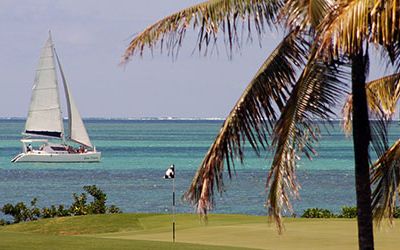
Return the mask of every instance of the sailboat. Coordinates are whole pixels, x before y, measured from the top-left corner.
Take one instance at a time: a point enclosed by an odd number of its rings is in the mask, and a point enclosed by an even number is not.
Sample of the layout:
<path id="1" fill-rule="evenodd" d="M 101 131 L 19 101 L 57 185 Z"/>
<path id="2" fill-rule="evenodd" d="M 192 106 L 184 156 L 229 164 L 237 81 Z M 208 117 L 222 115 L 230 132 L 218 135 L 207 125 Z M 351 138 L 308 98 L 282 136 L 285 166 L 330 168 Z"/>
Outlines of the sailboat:
<path id="1" fill-rule="evenodd" d="M 28 115 L 23 133 L 22 144 L 22 152 L 13 158 L 11 162 L 99 162 L 101 158 L 101 152 L 98 152 L 91 142 L 84 124 L 74 101 L 67 83 L 49 31 L 49 37 L 42 49 L 35 78 Z M 57 77 L 56 63 L 57 64 L 64 88 L 68 113 L 68 128 L 69 136 L 65 135 L 59 92 Z M 75 148 L 68 142 L 74 142 L 79 145 L 79 148 Z"/>

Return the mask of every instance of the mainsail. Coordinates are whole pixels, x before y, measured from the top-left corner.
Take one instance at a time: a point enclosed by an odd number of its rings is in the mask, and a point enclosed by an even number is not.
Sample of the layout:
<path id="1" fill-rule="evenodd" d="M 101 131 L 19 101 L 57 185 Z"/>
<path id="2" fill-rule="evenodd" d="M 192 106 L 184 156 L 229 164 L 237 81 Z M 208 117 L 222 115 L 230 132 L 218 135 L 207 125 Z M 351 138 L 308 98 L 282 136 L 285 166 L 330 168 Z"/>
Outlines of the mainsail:
<path id="1" fill-rule="evenodd" d="M 63 138 L 64 134 L 63 121 L 61 111 L 59 93 L 56 70 L 56 59 L 60 72 L 64 87 L 65 94 L 67 102 L 69 130 L 69 139 L 85 146 L 93 148 L 84 124 L 71 94 L 62 69 L 58 56 L 56 52 L 50 35 L 45 45 L 42 49 L 33 89 L 29 111 L 24 133 L 29 135 L 44 136 Z"/>
<path id="2" fill-rule="evenodd" d="M 70 91 L 62 69 L 60 61 L 57 54 L 55 52 L 60 72 L 64 87 L 67 102 L 69 129 L 70 136 L 67 138 L 88 147 L 93 148 L 86 129 L 83 123 L 82 119 L 76 106 Z"/>
<path id="3" fill-rule="evenodd" d="M 63 122 L 62 118 L 56 72 L 55 65 L 53 44 L 50 34 L 49 37 L 42 49 L 36 74 L 33 89 L 29 111 L 25 127 L 25 134 L 54 137 L 61 138 L 63 135 Z"/>

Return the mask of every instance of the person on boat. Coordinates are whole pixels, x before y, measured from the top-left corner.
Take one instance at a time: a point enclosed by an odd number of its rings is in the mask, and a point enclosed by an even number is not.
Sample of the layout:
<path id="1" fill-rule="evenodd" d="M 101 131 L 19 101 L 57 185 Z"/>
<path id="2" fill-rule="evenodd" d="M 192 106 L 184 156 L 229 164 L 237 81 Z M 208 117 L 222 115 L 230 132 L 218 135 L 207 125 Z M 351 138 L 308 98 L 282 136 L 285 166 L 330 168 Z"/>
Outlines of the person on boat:
<path id="1" fill-rule="evenodd" d="M 75 149 L 71 146 L 67 146 L 67 149 L 68 153 L 76 153 Z"/>
<path id="2" fill-rule="evenodd" d="M 33 148 L 31 144 L 28 144 L 27 148 L 27 152 L 29 152 L 33 151 Z"/>

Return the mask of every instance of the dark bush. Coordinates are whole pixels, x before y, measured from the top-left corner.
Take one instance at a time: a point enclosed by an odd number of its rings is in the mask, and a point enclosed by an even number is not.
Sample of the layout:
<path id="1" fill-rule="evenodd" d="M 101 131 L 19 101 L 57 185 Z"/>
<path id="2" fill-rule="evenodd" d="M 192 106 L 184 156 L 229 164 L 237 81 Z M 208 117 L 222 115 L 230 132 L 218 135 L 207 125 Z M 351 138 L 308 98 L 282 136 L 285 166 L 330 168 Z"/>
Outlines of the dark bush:
<path id="1" fill-rule="evenodd" d="M 339 216 L 337 217 L 342 218 L 356 218 L 357 216 L 357 207 L 354 207 L 344 206 L 343 205 L 342 210 Z"/>
<path id="2" fill-rule="evenodd" d="M 41 214 L 42 218 L 52 218 L 56 217 L 57 212 L 56 211 L 56 207 L 53 205 L 49 208 L 46 207 L 42 208 L 42 210 Z"/>
<path id="3" fill-rule="evenodd" d="M 400 207 L 396 207 L 394 213 L 394 218 L 400 218 Z"/>
<path id="4" fill-rule="evenodd" d="M 84 190 L 92 196 L 94 200 L 87 206 L 87 210 L 89 214 L 102 214 L 106 213 L 107 209 L 106 204 L 106 199 L 107 199 L 106 195 L 102 190 L 98 189 L 95 185 L 90 185 L 92 186 L 84 186 Z"/>
<path id="5" fill-rule="evenodd" d="M 58 208 L 54 205 L 53 204 L 50 208 L 44 207 L 41 212 L 41 218 L 48 218 L 61 217 L 70 216 L 71 214 L 69 209 L 65 209 L 64 206 L 65 205 L 59 205 Z"/>
<path id="6" fill-rule="evenodd" d="M 121 213 L 122 213 L 121 209 L 114 205 L 111 205 L 108 209 L 108 213 L 112 214 Z"/>
<path id="7" fill-rule="evenodd" d="M 57 216 L 60 217 L 71 216 L 71 213 L 69 209 L 65 209 L 64 205 L 59 205 L 57 211 Z"/>
<path id="8" fill-rule="evenodd" d="M 14 223 L 18 223 L 22 221 L 32 221 L 38 219 L 40 216 L 40 209 L 36 207 L 37 199 L 38 198 L 34 198 L 31 202 L 31 207 L 29 208 L 22 202 L 20 202 L 14 205 L 9 203 L 4 205 L 1 209 L 1 210 L 4 214 L 12 216 L 14 219 Z"/>
<path id="9" fill-rule="evenodd" d="M 2 219 L 0 219 L 0 226 L 8 225 L 9 224 L 6 220 Z"/>
<path id="10" fill-rule="evenodd" d="M 70 209 L 69 210 L 72 215 L 86 215 L 88 211 L 86 201 L 87 203 L 87 198 L 86 194 L 82 193 L 82 194 L 78 196 L 75 192 L 73 195 L 74 201 L 70 207 Z"/>
<path id="11" fill-rule="evenodd" d="M 330 211 L 331 210 L 326 209 L 316 208 L 308 208 L 310 209 L 306 209 L 301 217 L 306 218 L 334 218 L 337 216 Z"/>
<path id="12" fill-rule="evenodd" d="M 14 219 L 13 223 L 18 223 L 24 221 L 31 221 L 36 220 L 39 218 L 47 218 L 62 217 L 74 215 L 74 216 L 92 214 L 119 213 L 123 213 L 117 206 L 113 205 L 107 208 L 106 203 L 107 197 L 105 193 L 94 185 L 89 186 L 84 186 L 83 188 L 89 195 L 93 197 L 93 201 L 87 204 L 87 194 L 83 193 L 78 196 L 75 192 L 73 195 L 73 202 L 67 210 L 63 205 L 53 205 L 40 209 L 36 207 L 37 200 L 36 198 L 32 199 L 30 208 L 28 208 L 22 201 L 14 205 L 9 203 L 4 205 L 1 210 L 4 214 L 12 216 Z M 10 223 L 4 220 L 0 220 L 0 226 L 3 225 Z"/>

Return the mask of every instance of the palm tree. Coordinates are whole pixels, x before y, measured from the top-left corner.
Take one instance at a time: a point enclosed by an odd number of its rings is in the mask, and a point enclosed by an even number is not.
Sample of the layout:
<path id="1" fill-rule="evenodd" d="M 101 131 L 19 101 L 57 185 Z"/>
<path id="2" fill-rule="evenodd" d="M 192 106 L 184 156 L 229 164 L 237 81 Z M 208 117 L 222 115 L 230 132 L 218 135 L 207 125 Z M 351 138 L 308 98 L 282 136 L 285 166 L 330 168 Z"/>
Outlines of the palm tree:
<path id="1" fill-rule="evenodd" d="M 384 152 L 388 150 L 387 131 L 387 124 L 384 116 L 376 126 L 372 126 L 372 134 L 369 124 L 367 98 L 367 92 L 365 86 L 365 81 L 368 70 L 368 42 L 372 42 L 381 47 L 394 64 L 398 50 L 398 20 L 398 10 L 399 4 L 395 1 L 359 1 L 348 1 L 334 10 L 332 15 L 326 19 L 326 24 L 323 30 L 325 36 L 322 40 L 322 46 L 327 46 L 329 50 L 334 52 L 329 55 L 335 57 L 344 54 L 349 55 L 352 65 L 353 138 L 354 142 L 356 183 L 359 244 L 360 249 L 373 249 L 372 208 L 378 221 L 385 216 L 392 218 L 396 200 L 394 191 L 398 187 L 395 171 L 393 171 L 393 159 L 388 159 L 388 153 Z M 375 168 L 372 180 L 374 191 L 371 198 L 371 188 L 368 158 L 368 148 L 371 141 L 379 158 L 379 168 Z"/>
<path id="2" fill-rule="evenodd" d="M 390 148 L 388 147 L 387 132 L 386 127 L 395 111 L 396 105 L 399 99 L 400 83 L 400 74 L 395 74 L 371 82 L 367 84 L 366 93 L 369 108 L 375 117 L 379 117 L 378 121 L 373 121 L 383 129 L 378 129 L 382 133 L 382 141 L 375 146 L 377 152 L 380 152 L 380 157 L 373 165 L 371 171 L 371 185 L 374 189 L 372 195 L 372 203 L 370 206 L 374 209 L 373 214 L 378 224 L 384 218 L 389 218 L 391 223 L 392 221 L 396 203 L 396 196 L 398 188 L 399 179 L 400 139 L 395 142 Z M 343 108 L 344 118 L 344 127 L 347 134 L 351 129 L 351 113 L 353 113 L 353 97 L 349 96 Z"/>
<path id="3" fill-rule="evenodd" d="M 181 46 L 186 30 L 190 28 L 199 29 L 197 45 L 200 51 L 216 41 L 221 30 L 231 52 L 233 46 L 240 43 L 238 32 L 241 28 L 249 33 L 263 34 L 264 26 L 279 27 L 284 26 L 288 34 L 264 62 L 228 116 L 200 166 L 185 197 L 196 206 L 199 212 L 205 214 L 214 205 L 214 191 L 223 192 L 223 180 L 222 175 L 225 163 L 230 176 L 234 165 L 234 159 L 244 160 L 244 145 L 247 140 L 257 154 L 271 146 L 276 150 L 267 182 L 269 190 L 267 202 L 269 213 L 275 220 L 280 233 L 282 230 L 282 209 L 291 209 L 290 198 L 298 196 L 298 186 L 295 173 L 297 157 L 301 152 L 310 158 L 316 153 L 312 145 L 318 138 L 318 126 L 314 119 L 329 119 L 335 115 L 331 112 L 332 105 L 337 105 L 345 93 L 345 85 L 351 78 L 352 84 L 352 113 L 355 160 L 359 239 L 360 249 L 373 249 L 372 218 L 372 207 L 377 215 L 392 217 L 393 200 L 398 181 L 385 181 L 393 168 L 388 155 L 384 154 L 387 149 L 387 121 L 383 119 L 370 127 L 367 104 L 366 77 L 368 69 L 368 44 L 372 42 L 381 48 L 394 63 L 399 50 L 398 28 L 394 24 L 398 23 L 397 1 L 365 0 L 342 1 L 320 0 L 307 1 L 289 0 L 211 0 L 175 13 L 150 26 L 132 40 L 123 58 L 125 62 L 136 53 L 142 54 L 145 48 L 166 47 L 169 52 L 174 53 Z M 378 155 L 383 157 L 379 164 L 375 165 L 374 179 L 375 189 L 371 197 L 369 158 L 368 148 L 371 142 Z M 383 78 L 378 81 L 386 83 L 388 78 Z M 375 111 L 378 118 L 380 113 Z"/>

